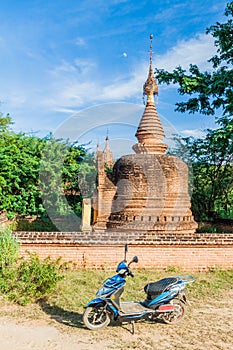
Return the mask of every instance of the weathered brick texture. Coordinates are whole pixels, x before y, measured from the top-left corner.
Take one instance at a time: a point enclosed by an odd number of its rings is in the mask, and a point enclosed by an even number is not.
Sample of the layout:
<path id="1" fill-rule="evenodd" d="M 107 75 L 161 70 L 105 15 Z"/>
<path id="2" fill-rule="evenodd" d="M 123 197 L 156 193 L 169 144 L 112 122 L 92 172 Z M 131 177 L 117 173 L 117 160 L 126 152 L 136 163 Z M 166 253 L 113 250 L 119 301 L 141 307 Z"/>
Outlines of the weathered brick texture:
<path id="1" fill-rule="evenodd" d="M 233 234 L 207 234 L 202 233 L 186 234 L 176 233 L 158 234 L 118 232 L 104 233 L 62 232 L 15 232 L 21 243 L 21 254 L 26 256 L 26 252 L 36 252 L 43 258 L 50 256 L 55 259 L 61 257 L 63 261 L 71 261 L 79 267 L 96 268 L 106 267 L 115 268 L 117 264 L 123 257 L 123 248 L 125 243 L 129 243 L 129 259 L 135 255 L 139 256 L 139 264 L 133 268 L 164 268 L 175 266 L 187 269 L 192 269 L 197 270 L 215 267 L 225 268 L 233 268 Z"/>

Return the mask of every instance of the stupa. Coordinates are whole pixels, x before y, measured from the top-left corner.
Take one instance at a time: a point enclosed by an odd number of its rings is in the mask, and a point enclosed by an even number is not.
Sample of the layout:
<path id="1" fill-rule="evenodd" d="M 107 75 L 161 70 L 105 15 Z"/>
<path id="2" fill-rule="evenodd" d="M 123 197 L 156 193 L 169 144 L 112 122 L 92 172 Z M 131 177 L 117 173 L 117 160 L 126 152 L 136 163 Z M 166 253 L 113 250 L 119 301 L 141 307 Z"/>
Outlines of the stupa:
<path id="1" fill-rule="evenodd" d="M 98 150 L 96 154 L 98 173 L 98 184 L 95 202 L 95 221 L 93 227 L 95 231 L 101 230 L 153 232 L 159 233 L 176 232 L 193 233 L 197 227 L 192 215 L 188 186 L 188 167 L 183 161 L 174 156 L 165 154 L 167 147 L 163 142 L 165 135 L 160 119 L 155 106 L 155 98 L 158 94 L 158 86 L 153 74 L 152 57 L 152 34 L 150 40 L 150 60 L 148 77 L 143 87 L 143 92 L 146 97 L 146 105 L 135 136 L 138 141 L 132 148 L 137 153 L 123 156 L 113 164 L 113 156 L 108 143 L 107 137 L 104 152 Z"/>

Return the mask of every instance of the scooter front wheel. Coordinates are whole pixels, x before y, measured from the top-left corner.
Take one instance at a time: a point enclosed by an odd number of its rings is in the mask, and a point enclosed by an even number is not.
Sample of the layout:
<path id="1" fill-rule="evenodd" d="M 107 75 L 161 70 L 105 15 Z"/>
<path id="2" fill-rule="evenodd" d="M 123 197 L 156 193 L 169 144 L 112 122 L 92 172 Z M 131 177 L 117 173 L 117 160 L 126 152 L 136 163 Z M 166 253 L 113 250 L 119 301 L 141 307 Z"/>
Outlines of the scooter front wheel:
<path id="1" fill-rule="evenodd" d="M 174 311 L 165 313 L 162 316 L 161 314 L 161 318 L 165 323 L 169 324 L 173 324 L 179 322 L 185 315 L 186 311 L 184 303 L 181 300 L 177 299 L 173 299 L 172 305 L 173 303 L 174 307 Z"/>
<path id="2" fill-rule="evenodd" d="M 103 328 L 107 326 L 110 322 L 110 317 L 105 307 L 87 307 L 83 315 L 83 321 L 86 327 L 91 330 L 98 330 Z"/>

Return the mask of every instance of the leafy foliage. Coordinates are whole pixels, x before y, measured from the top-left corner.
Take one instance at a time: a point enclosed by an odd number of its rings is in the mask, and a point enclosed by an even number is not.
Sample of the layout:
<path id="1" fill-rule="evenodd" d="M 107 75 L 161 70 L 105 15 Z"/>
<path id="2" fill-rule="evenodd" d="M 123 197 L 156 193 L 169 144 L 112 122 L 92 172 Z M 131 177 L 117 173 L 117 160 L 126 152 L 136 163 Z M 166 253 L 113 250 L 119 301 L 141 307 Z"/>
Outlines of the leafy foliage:
<path id="1" fill-rule="evenodd" d="M 7 126 L 10 121 L 4 120 L 2 132 L 0 132 L 0 212 L 6 213 L 9 218 L 13 218 L 17 216 L 24 217 L 28 215 L 43 218 L 48 216 L 48 211 L 53 211 L 55 216 L 65 215 L 69 212 L 73 211 L 80 216 L 82 196 L 90 195 L 95 185 L 95 181 L 91 183 L 91 178 L 95 177 L 95 166 L 92 155 L 88 154 L 84 147 L 74 144 L 70 145 L 62 140 L 57 140 L 50 136 L 43 139 L 21 133 L 17 134 L 10 131 Z"/>
<path id="2" fill-rule="evenodd" d="M 55 261 L 49 258 L 42 260 L 39 259 L 38 255 L 34 254 L 29 254 L 28 260 L 19 259 L 19 243 L 8 228 L 0 231 L 0 293 L 4 294 L 8 299 L 23 305 L 27 304 L 40 298 L 45 297 L 54 290 L 58 282 L 64 278 L 62 272 L 64 265 L 60 264 L 60 260 Z"/>
<path id="3" fill-rule="evenodd" d="M 96 181 L 97 173 L 96 166 L 93 154 L 88 153 L 82 146 L 79 146 L 75 143 L 68 147 L 67 155 L 64 161 L 64 165 L 63 170 L 62 177 L 64 185 L 63 188 L 66 195 L 67 201 L 74 211 L 78 213 L 80 209 L 79 205 L 83 197 L 92 197 L 94 191 L 96 187 Z M 77 203 L 77 197 L 80 200 Z"/>
<path id="4" fill-rule="evenodd" d="M 4 117 L 2 113 L 0 113 L 0 134 L 5 131 L 9 130 L 11 124 L 12 126 L 13 122 L 9 114 L 8 114 Z"/>
<path id="5" fill-rule="evenodd" d="M 87 153 L 85 149 L 75 144 L 72 145 L 66 144 L 62 141 L 52 139 L 47 141 L 41 161 L 40 174 L 40 185 L 44 206 L 49 217 L 56 221 L 59 220 L 59 228 L 62 230 L 77 230 L 81 222 L 74 214 L 81 217 L 82 197 L 91 196 L 95 186 L 96 170 L 93 155 Z"/>
<path id="6" fill-rule="evenodd" d="M 225 129 L 220 128 L 215 130 L 209 130 L 206 138 L 202 139 L 186 138 L 178 139 L 178 147 L 171 152 L 190 164 L 192 165 L 192 210 L 196 219 L 201 220 L 214 219 L 218 217 L 232 217 L 233 189 L 233 170 L 232 166 L 233 160 L 233 144 L 231 136 L 233 132 L 233 127 L 232 123 L 228 123 Z"/>
<path id="7" fill-rule="evenodd" d="M 6 228 L 4 231 L 0 232 L 0 270 L 3 274 L 5 269 L 6 268 L 15 264 L 17 261 L 18 256 L 19 252 L 19 244 L 12 234 L 10 229 Z"/>
<path id="8" fill-rule="evenodd" d="M 58 282 L 64 278 L 61 272 L 63 268 L 60 264 L 60 260 L 55 260 L 55 261 L 48 257 L 41 261 L 37 254 L 30 254 L 28 260 L 23 260 L 17 268 L 16 272 L 16 276 L 14 288 L 11 287 L 11 291 L 8 291 L 10 299 L 23 305 L 28 303 L 45 297 L 52 292 L 53 292 Z"/>
<path id="9" fill-rule="evenodd" d="M 233 2 L 229 2 L 226 7 L 225 15 L 229 18 L 226 23 L 222 24 L 218 22 L 214 25 L 207 29 L 207 33 L 210 33 L 215 39 L 215 44 L 218 54 L 213 57 L 209 60 L 213 65 L 213 71 L 209 72 L 201 72 L 197 65 L 191 64 L 188 73 L 179 66 L 173 72 L 169 72 L 157 68 L 156 73 L 159 83 L 164 83 L 168 84 L 175 83 L 179 84 L 178 92 L 182 95 L 195 95 L 184 102 L 176 103 L 176 110 L 182 112 L 196 113 L 197 112 L 208 115 L 214 115 L 217 109 L 222 110 L 222 116 L 218 121 L 220 122 L 226 119 L 231 119 L 233 114 L 233 72 L 232 68 L 233 56 L 233 48 L 232 44 L 233 40 L 233 22 L 232 18 L 233 14 Z"/>
<path id="10" fill-rule="evenodd" d="M 176 104 L 176 110 L 181 112 L 198 113 L 209 115 L 214 115 L 219 128 L 215 130 L 207 130 L 207 136 L 203 139 L 197 139 L 189 138 L 183 139 L 183 143 L 179 139 L 179 147 L 173 152 L 187 162 L 192 164 L 193 174 L 193 185 L 192 208 L 196 218 L 200 220 L 212 219 L 217 216 L 228 217 L 232 217 L 233 213 L 233 155 L 233 122 L 232 118 L 233 112 L 233 71 L 232 67 L 233 57 L 233 22 L 232 18 L 233 14 L 233 3 L 232 1 L 226 7 L 225 14 L 228 19 L 224 24 L 218 22 L 206 30 L 207 34 L 211 34 L 215 39 L 215 45 L 217 48 L 217 54 L 209 60 L 213 66 L 212 71 L 201 72 L 197 65 L 191 63 L 188 74 L 180 65 L 172 72 L 157 69 L 156 74 L 159 82 L 168 84 L 175 83 L 179 85 L 178 91 L 180 95 L 185 95 L 189 97 L 187 101 Z M 220 117 L 215 117 L 218 109 L 221 113 Z"/>
<path id="11" fill-rule="evenodd" d="M 17 214 L 24 216 L 29 215 L 40 215 L 44 212 L 40 197 L 40 192 L 38 186 L 38 182 L 40 158 L 44 142 L 36 137 L 30 137 L 23 134 L 17 134 L 4 132 L 0 137 L 0 212 L 6 211 L 9 217 L 12 217 Z"/>

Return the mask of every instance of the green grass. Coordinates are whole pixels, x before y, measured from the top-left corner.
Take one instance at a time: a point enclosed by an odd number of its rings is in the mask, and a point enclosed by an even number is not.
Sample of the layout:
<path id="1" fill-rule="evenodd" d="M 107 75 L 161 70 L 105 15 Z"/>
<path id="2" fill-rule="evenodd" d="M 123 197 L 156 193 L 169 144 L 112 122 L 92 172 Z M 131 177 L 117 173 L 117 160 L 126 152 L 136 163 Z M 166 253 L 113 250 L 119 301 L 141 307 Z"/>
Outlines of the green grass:
<path id="1" fill-rule="evenodd" d="M 87 270 L 83 270 L 71 271 L 67 271 L 63 280 L 59 282 L 56 291 L 48 298 L 47 305 L 59 313 L 66 312 L 82 312 L 84 307 L 87 302 L 95 297 L 95 293 L 99 287 L 101 287 L 103 280 L 115 274 L 115 271 L 95 270 Z M 193 275 L 195 278 L 195 282 L 187 286 L 187 295 L 188 299 L 199 301 L 211 298 L 216 299 L 221 298 L 222 294 L 233 288 L 233 270 L 226 270 L 214 269 L 207 272 L 202 272 L 188 273 Z M 135 277 L 133 278 L 128 277 L 124 293 L 122 296 L 122 300 L 143 300 L 145 297 L 144 287 L 147 283 L 152 282 L 164 277 L 186 274 L 187 273 L 176 268 L 170 268 L 161 272 L 154 270 L 135 270 L 134 273 Z"/>
<path id="2" fill-rule="evenodd" d="M 82 316 L 86 303 L 95 297 L 96 290 L 102 286 L 102 281 L 107 278 L 112 276 L 116 272 L 109 270 L 91 270 L 83 269 L 81 270 L 68 270 L 64 273 L 65 277 L 57 285 L 55 291 L 43 300 L 40 300 L 38 304 L 33 304 L 26 306 L 14 308 L 12 304 L 8 304 L 7 310 L 3 308 L 0 314 L 5 316 L 9 314 L 16 317 L 34 319 L 41 318 L 45 314 L 60 323 L 73 327 L 83 328 Z M 134 278 L 128 278 L 122 298 L 122 300 L 134 300 L 139 301 L 145 299 L 144 287 L 148 282 L 152 282 L 164 277 L 190 274 L 195 277 L 195 282 L 188 286 L 186 295 L 191 303 L 191 310 L 203 305 L 211 305 L 222 302 L 222 296 L 224 301 L 232 294 L 230 290 L 233 290 L 233 269 L 227 270 L 214 269 L 206 272 L 197 272 L 183 271 L 174 267 L 170 267 L 169 269 L 162 271 L 144 269 L 134 270 Z M 191 313 L 186 318 L 192 317 Z M 0 306 L 2 301 L 0 299 Z"/>

